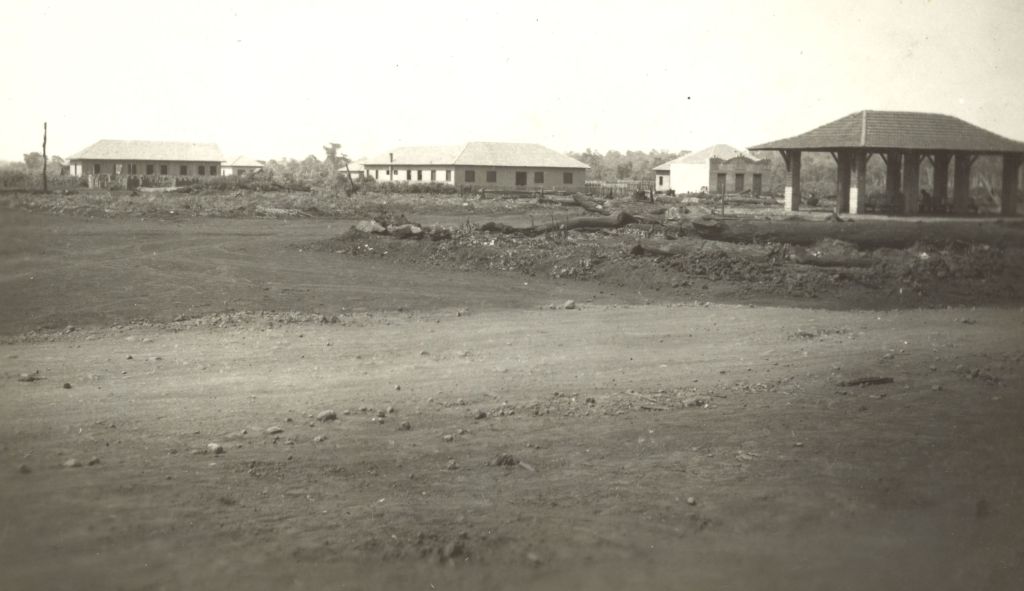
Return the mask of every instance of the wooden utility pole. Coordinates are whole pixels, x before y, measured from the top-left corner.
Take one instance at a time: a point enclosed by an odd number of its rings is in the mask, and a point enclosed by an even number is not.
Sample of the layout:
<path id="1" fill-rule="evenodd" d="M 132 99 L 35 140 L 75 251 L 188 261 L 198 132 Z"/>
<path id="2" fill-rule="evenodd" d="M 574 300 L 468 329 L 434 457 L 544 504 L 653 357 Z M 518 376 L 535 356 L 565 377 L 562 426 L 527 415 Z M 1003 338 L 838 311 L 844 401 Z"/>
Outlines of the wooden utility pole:
<path id="1" fill-rule="evenodd" d="M 48 123 L 44 122 L 44 131 L 42 148 L 43 164 L 42 172 L 43 188 L 44 193 L 48 192 L 47 175 L 47 155 L 46 151 L 47 137 L 47 124 Z"/>

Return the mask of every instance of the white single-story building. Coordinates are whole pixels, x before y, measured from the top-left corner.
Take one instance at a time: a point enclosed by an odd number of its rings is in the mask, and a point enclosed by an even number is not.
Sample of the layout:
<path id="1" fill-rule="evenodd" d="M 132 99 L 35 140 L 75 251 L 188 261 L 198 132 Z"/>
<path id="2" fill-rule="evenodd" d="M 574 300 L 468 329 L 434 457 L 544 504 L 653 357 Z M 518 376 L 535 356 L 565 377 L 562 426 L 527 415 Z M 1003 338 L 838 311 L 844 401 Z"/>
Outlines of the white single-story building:
<path id="1" fill-rule="evenodd" d="M 678 194 L 708 192 L 717 194 L 750 192 L 754 195 L 761 195 L 764 178 L 769 174 L 770 162 L 766 159 L 758 159 L 748 151 L 739 149 L 723 144 L 717 144 L 696 152 L 690 153 L 655 167 L 655 191 L 662 193 L 673 191 Z"/>
<path id="2" fill-rule="evenodd" d="M 71 156 L 69 162 L 71 175 L 80 177 L 106 175 L 111 177 L 128 176 L 217 176 L 224 158 L 216 144 L 206 143 L 145 141 L 102 140 Z"/>
<path id="3" fill-rule="evenodd" d="M 566 155 L 537 144 L 485 142 L 471 142 L 458 146 L 434 146 L 397 148 L 390 152 L 363 161 L 367 177 L 379 181 L 411 183 L 440 183 L 469 188 L 524 191 L 551 190 L 578 191 L 583 189 L 588 165 Z"/>
<path id="4" fill-rule="evenodd" d="M 264 163 L 245 156 L 238 156 L 224 162 L 221 167 L 221 176 L 234 176 L 246 173 L 252 173 L 261 171 L 264 167 Z"/>

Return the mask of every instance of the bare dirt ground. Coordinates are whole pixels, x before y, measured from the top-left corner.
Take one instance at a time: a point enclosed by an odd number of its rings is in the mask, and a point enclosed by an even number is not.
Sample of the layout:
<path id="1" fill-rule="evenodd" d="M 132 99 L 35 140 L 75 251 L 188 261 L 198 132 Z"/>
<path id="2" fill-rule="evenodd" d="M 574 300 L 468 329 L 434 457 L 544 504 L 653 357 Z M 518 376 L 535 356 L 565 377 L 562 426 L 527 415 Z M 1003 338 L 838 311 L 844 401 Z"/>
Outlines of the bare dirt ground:
<path id="1" fill-rule="evenodd" d="M 679 290 L 638 289 L 607 282 L 421 264 L 415 259 L 343 254 L 314 246 L 340 233 L 345 222 L 330 220 L 96 220 L 0 210 L 0 334 L 0 563 L 5 589 L 411 588 L 1018 589 L 1024 585 L 1022 382 L 1024 310 L 1017 306 L 874 310 L 795 306 L 712 303 L 722 281 L 707 279 Z M 877 385 L 843 385 L 864 376 L 893 379 Z M 547 309 L 572 297 L 578 309 Z M 336 420 L 316 419 L 333 409 Z"/>

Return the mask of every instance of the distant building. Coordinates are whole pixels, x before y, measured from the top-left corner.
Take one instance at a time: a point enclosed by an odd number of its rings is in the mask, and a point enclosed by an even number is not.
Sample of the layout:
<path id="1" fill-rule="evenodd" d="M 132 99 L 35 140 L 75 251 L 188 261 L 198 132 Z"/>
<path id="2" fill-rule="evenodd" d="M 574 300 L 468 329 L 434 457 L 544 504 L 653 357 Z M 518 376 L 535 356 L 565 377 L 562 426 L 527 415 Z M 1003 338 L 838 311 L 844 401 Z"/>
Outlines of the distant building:
<path id="1" fill-rule="evenodd" d="M 252 173 L 261 171 L 264 167 L 263 163 L 245 156 L 239 156 L 222 163 L 220 174 L 223 176 L 233 176 L 240 175 L 244 173 Z"/>
<path id="2" fill-rule="evenodd" d="M 520 190 L 583 190 L 588 165 L 573 158 L 537 144 L 483 142 L 470 142 L 459 146 L 437 146 L 396 148 L 392 152 L 368 159 L 363 163 L 367 177 L 380 181 L 412 183 L 441 183 L 475 189 Z"/>
<path id="3" fill-rule="evenodd" d="M 337 172 L 341 174 L 347 174 L 351 180 L 360 180 L 364 178 L 366 173 L 365 167 L 362 160 L 359 161 L 351 162 L 346 166 L 340 167 Z"/>
<path id="4" fill-rule="evenodd" d="M 74 176 L 106 175 L 111 176 L 133 175 L 142 176 L 218 176 L 224 158 L 216 144 L 203 143 L 142 141 L 102 140 L 69 157 L 70 174 Z"/>
<path id="5" fill-rule="evenodd" d="M 699 151 L 690 153 L 655 167 L 655 188 L 657 192 L 693 193 L 708 192 L 719 194 L 724 193 L 743 193 L 749 191 L 754 195 L 759 195 L 762 190 L 764 177 L 769 173 L 770 164 L 767 159 L 758 159 L 748 151 L 737 149 L 721 143 Z"/>

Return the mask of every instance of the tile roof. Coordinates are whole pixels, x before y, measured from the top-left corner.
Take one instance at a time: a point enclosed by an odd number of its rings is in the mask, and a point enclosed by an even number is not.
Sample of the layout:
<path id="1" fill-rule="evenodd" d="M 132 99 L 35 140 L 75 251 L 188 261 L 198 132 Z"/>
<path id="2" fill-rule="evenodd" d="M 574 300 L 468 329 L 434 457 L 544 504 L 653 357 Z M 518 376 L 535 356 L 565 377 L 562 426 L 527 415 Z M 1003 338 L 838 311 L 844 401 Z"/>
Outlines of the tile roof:
<path id="1" fill-rule="evenodd" d="M 755 161 L 761 160 L 748 151 L 723 144 L 717 144 L 695 152 L 689 153 L 655 167 L 653 171 L 669 171 L 672 164 L 698 164 L 705 163 L 714 158 L 725 160 L 730 160 L 739 157 Z"/>
<path id="2" fill-rule="evenodd" d="M 586 169 L 590 166 L 573 158 L 537 144 L 485 142 L 470 142 L 459 146 L 429 146 L 396 148 L 389 153 L 369 158 L 364 163 L 368 165 L 386 165 L 393 162 L 396 166 L 407 165 L 446 165 L 508 167 L 533 167 Z M 394 156 L 392 162 L 389 154 Z"/>
<path id="3" fill-rule="evenodd" d="M 363 164 L 367 165 L 387 165 L 391 163 L 398 165 L 452 165 L 465 146 L 417 146 L 415 147 L 400 147 L 394 149 L 390 152 L 367 158 Z"/>
<path id="4" fill-rule="evenodd" d="M 932 113 L 866 110 L 852 114 L 797 136 L 754 146 L 750 150 L 768 150 L 791 149 L 822 150 L 856 147 L 882 149 L 905 149 L 967 151 L 985 153 L 1024 152 L 1024 143 L 1009 139 L 952 116 Z"/>
<path id="5" fill-rule="evenodd" d="M 69 157 L 69 160 L 121 160 L 211 162 L 221 163 L 225 159 L 216 144 L 205 143 L 144 141 L 102 140 Z"/>
<path id="6" fill-rule="evenodd" d="M 506 166 L 586 169 L 588 165 L 571 157 L 537 144 L 517 143 L 479 142 L 469 142 L 454 163 L 460 165 L 485 166 Z"/>

